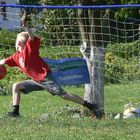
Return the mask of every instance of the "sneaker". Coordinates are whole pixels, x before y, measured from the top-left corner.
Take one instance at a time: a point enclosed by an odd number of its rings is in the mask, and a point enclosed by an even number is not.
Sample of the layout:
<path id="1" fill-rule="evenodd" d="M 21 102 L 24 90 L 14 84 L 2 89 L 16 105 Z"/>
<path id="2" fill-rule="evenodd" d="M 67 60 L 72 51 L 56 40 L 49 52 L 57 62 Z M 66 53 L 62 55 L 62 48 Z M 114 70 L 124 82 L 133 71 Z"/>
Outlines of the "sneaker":
<path id="1" fill-rule="evenodd" d="M 9 117 L 14 117 L 12 118 L 16 117 L 20 117 L 20 114 L 18 113 L 16 113 L 12 111 L 13 112 L 8 112 L 6 116 Z"/>
<path id="2" fill-rule="evenodd" d="M 97 104 L 93 104 L 93 107 L 91 111 L 92 111 L 97 119 L 101 119 L 103 115 L 103 114 L 99 109 Z"/>
<path id="3" fill-rule="evenodd" d="M 103 113 L 98 109 L 94 109 L 96 110 L 93 110 L 93 112 L 95 115 L 97 119 L 101 119 L 103 117 Z"/>
<path id="4" fill-rule="evenodd" d="M 103 114 L 99 109 L 98 105 L 95 103 L 90 103 L 86 101 L 85 101 L 83 105 L 88 108 L 92 113 L 93 111 L 93 116 L 95 116 L 95 118 L 100 119 L 102 118 Z"/>

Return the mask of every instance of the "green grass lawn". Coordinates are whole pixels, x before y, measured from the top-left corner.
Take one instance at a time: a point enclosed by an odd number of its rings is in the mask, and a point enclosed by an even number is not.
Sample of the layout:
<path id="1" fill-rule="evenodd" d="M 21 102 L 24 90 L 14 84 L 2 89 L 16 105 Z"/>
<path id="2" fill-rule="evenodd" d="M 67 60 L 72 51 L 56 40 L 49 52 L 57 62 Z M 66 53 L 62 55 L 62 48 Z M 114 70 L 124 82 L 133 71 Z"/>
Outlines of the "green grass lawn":
<path id="1" fill-rule="evenodd" d="M 101 120 L 95 120 L 90 117 L 76 117 L 75 115 L 68 111 L 68 108 L 72 109 L 76 108 L 78 109 L 82 107 L 71 102 L 65 101 L 60 98 L 56 96 L 53 96 L 48 93 L 43 91 L 44 92 L 35 92 L 28 95 L 21 95 L 21 104 L 20 108 L 21 112 L 21 117 L 16 119 L 14 118 L 7 118 L 3 117 L 5 113 L 11 110 L 11 96 L 0 96 L 0 117 L 1 115 L 0 122 L 0 140 L 140 140 L 140 118 L 123 120 L 114 120 L 113 118 L 109 117 L 105 119 Z M 105 86 L 105 113 L 109 114 L 110 112 L 113 113 L 122 112 L 126 103 L 131 102 L 137 106 L 140 101 L 140 83 L 128 83 L 130 84 L 114 85 L 109 85 Z M 66 90 L 72 93 L 75 93 L 83 97 L 84 93 L 84 88 L 74 87 L 67 87 Z M 44 121 L 39 119 L 40 115 L 46 113 L 50 114 L 48 121 Z"/>

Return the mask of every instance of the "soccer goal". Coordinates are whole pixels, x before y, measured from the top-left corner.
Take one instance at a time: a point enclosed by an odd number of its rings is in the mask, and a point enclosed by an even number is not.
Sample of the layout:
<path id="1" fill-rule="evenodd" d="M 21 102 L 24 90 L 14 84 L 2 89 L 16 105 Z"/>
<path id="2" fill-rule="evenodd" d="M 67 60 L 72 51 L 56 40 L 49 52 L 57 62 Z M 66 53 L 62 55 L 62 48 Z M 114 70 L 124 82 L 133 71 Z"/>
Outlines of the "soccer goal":
<path id="1" fill-rule="evenodd" d="M 1 10 L 0 21 L 1 42 L 0 43 L 1 49 L 0 53 L 2 58 L 3 51 L 5 56 L 9 55 L 13 50 L 14 43 L 16 38 L 16 33 L 21 32 L 23 29 L 20 23 L 20 18 L 22 13 L 26 11 L 28 18 L 29 23 L 36 35 L 40 36 L 42 40 L 41 45 L 41 56 L 44 57 L 55 60 L 58 60 L 70 58 L 84 58 L 86 61 L 89 74 L 90 82 L 85 84 L 85 99 L 91 102 L 97 102 L 103 109 L 103 102 L 104 84 L 111 84 L 128 82 L 129 81 L 134 82 L 138 82 L 140 79 L 140 47 L 140 33 L 139 4 L 135 5 L 127 5 L 85 6 L 63 6 L 27 5 L 5 4 L 0 4 L 1 8 L 5 7 L 5 11 Z M 130 10 L 128 13 L 128 9 Z M 9 53 L 9 49 L 11 50 Z"/>

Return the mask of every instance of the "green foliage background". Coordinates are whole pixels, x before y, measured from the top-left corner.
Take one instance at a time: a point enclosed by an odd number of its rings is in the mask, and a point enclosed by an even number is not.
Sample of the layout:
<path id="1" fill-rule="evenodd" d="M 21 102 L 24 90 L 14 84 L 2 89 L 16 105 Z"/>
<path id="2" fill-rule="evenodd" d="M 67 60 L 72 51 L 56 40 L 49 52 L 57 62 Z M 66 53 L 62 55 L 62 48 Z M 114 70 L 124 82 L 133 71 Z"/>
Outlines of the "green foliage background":
<path id="1" fill-rule="evenodd" d="M 140 74 L 138 62 L 139 62 L 139 40 L 135 42 L 126 44 L 127 43 L 120 43 L 109 45 L 108 45 L 106 53 L 105 70 L 105 82 L 108 83 L 116 83 L 124 81 L 130 81 L 139 80 L 140 78 Z M 59 47 L 49 47 L 45 48 L 41 46 L 40 54 L 42 58 L 43 58 L 58 59 L 76 57 L 82 57 L 78 46 L 69 47 L 65 46 Z M 1 59 L 5 58 L 9 56 L 15 52 L 15 46 L 16 32 L 1 30 L 0 33 L 1 31 L 0 37 L 2 38 L 1 43 L 0 55 Z M 7 69 L 8 73 L 5 79 L 1 80 L 0 84 L 2 88 L 6 84 L 10 89 L 13 82 L 19 81 L 21 80 L 28 79 L 28 77 L 21 72 L 21 71 L 16 68 L 12 68 L 7 66 Z M 7 91 L 3 91 L 6 92 L 3 94 L 7 94 Z M 15 38 L 15 39 L 10 40 L 12 39 L 10 38 Z"/>
<path id="2" fill-rule="evenodd" d="M 138 63 L 139 48 L 138 43 L 139 42 L 132 42 L 134 43 L 125 44 L 125 43 L 110 45 L 108 46 L 107 50 L 109 49 L 112 51 L 107 51 L 106 56 L 105 75 L 105 79 L 106 83 L 117 83 L 124 80 L 134 80 L 139 79 Z M 56 44 L 52 44 L 48 41 L 48 42 L 49 43 L 45 45 L 51 45 L 45 49 L 42 45 L 42 49 L 40 50 L 42 58 L 43 57 L 47 57 L 53 59 L 57 59 L 71 57 L 82 57 L 78 47 L 74 46 L 75 43 L 79 47 L 80 42 L 73 42 L 74 44 L 69 44 L 74 47 L 67 47 L 65 41 L 61 42 L 61 44 L 58 44 L 65 47 L 51 47 Z M 15 52 L 15 41 L 17 32 L 13 32 L 2 30 L 0 30 L 1 44 L 0 55 L 1 59 L 7 57 Z M 49 35 L 47 33 L 48 30 L 51 32 L 51 31 L 58 32 L 62 30 L 62 29 L 57 27 L 53 27 L 54 23 L 53 18 L 59 18 L 58 10 L 47 10 L 43 11 L 44 13 L 44 18 L 40 18 L 39 20 L 37 16 L 35 16 L 37 11 L 36 10 L 32 11 L 31 9 L 27 9 L 29 14 L 30 18 L 34 18 L 37 17 L 36 24 L 37 25 L 41 23 L 43 23 L 43 25 L 50 25 L 51 29 L 51 30 L 48 29 L 45 30 L 46 34 L 43 34 L 44 37 L 49 39 Z M 47 0 L 33 0 L 29 1 L 25 0 L 19 0 L 19 4 L 30 4 L 39 5 L 43 4 L 48 5 L 77 5 L 82 2 L 81 1 L 71 0 L 59 0 L 55 1 Z M 8 73 L 8 74 L 5 81 L 5 79 L 0 81 L 1 86 L 5 85 L 5 82 L 10 88 L 13 81 L 17 81 L 25 79 L 27 79 L 27 77 L 17 69 L 15 68 L 11 68 L 7 67 Z M 129 8 L 127 9 L 118 9 L 116 12 L 116 17 L 121 17 L 125 18 L 129 15 L 132 15 L 133 17 L 137 16 L 138 10 L 134 8 L 134 9 L 130 10 Z M 139 3 L 139 0 L 128 0 L 114 1 L 110 0 L 100 1 L 96 0 L 95 3 L 100 4 L 104 3 L 109 4 L 130 4 Z M 59 10 L 59 13 L 64 17 L 70 17 L 68 16 L 74 17 L 76 16 L 75 11 L 76 10 L 69 9 L 67 10 Z M 59 38 L 67 39 L 71 38 L 71 34 L 66 35 L 60 34 Z M 66 27 L 65 30 L 68 32 L 73 30 L 74 31 L 79 29 L 75 28 L 70 28 Z M 59 37 L 54 35 L 50 37 L 50 39 L 55 39 Z M 112 50 L 116 50 L 117 47 L 120 53 L 116 53 L 118 52 Z M 73 20 L 71 24 L 75 24 L 75 20 Z M 59 20 L 57 20 L 58 24 L 61 24 Z M 73 35 L 75 39 L 76 37 L 77 39 L 77 35 Z M 38 33 L 36 33 L 40 36 L 42 35 Z M 67 20 L 63 21 L 67 23 Z M 72 52 L 70 53 L 65 53 L 67 52 Z"/>
<path id="3" fill-rule="evenodd" d="M 139 41 L 135 41 L 137 42 L 129 43 L 120 43 L 109 45 L 108 44 L 106 55 L 105 72 L 105 79 L 106 83 L 116 83 L 126 81 L 136 81 L 140 79 L 139 61 Z"/>
<path id="4" fill-rule="evenodd" d="M 58 43 L 54 41 L 54 42 L 49 41 L 49 39 L 57 39 L 55 40 L 61 39 L 65 40 L 73 37 L 73 39 L 79 38 L 79 35 L 77 34 L 72 34 L 69 32 L 74 32 L 78 31 L 78 28 L 76 27 L 71 27 L 53 26 L 56 25 L 66 25 L 69 21 L 68 17 L 74 18 L 75 19 L 71 20 L 71 25 L 75 25 L 78 24 L 76 18 L 74 17 L 77 17 L 77 10 L 73 9 L 45 9 L 42 11 L 43 15 L 42 19 L 37 16 L 35 14 L 41 10 L 35 8 L 33 13 L 33 9 L 26 9 L 29 15 L 29 17 L 31 20 L 35 19 L 36 21 L 35 25 L 43 24 L 45 28 L 44 30 L 46 33 L 42 36 L 45 36 L 45 38 L 48 38 L 47 44 L 45 45 L 52 44 L 50 45 L 55 45 Z M 120 1 L 112 0 L 104 0 L 102 1 L 98 0 L 94 0 L 94 2 L 91 0 L 88 1 L 84 0 L 77 0 L 79 1 L 73 0 L 59 0 L 55 1 L 49 0 L 42 0 L 36 1 L 38 0 L 32 1 L 34 0 L 29 1 L 25 0 L 19 0 L 19 4 L 24 4 L 43 5 L 54 5 L 52 6 L 59 5 L 79 5 L 81 2 L 81 4 L 92 5 L 98 5 L 117 4 L 138 4 L 139 2 L 139 0 L 118 0 Z M 112 9 L 115 13 L 114 18 L 116 18 L 120 20 L 124 20 L 125 19 L 129 16 L 139 19 L 140 14 L 139 9 L 140 8 L 118 8 L 116 9 Z M 76 44 L 77 46 L 79 43 L 79 41 L 74 40 L 70 45 Z M 64 45 L 68 42 L 65 41 L 61 41 L 60 43 L 59 41 L 59 45 Z M 54 34 L 50 35 L 49 32 L 56 32 L 60 33 L 58 34 Z M 62 30 L 62 29 L 66 31 L 64 32 L 67 32 L 67 34 L 61 33 L 58 32 L 63 31 Z M 60 17 L 64 17 L 63 21 L 59 20 Z M 106 12 L 109 12 L 109 10 L 106 10 Z"/>

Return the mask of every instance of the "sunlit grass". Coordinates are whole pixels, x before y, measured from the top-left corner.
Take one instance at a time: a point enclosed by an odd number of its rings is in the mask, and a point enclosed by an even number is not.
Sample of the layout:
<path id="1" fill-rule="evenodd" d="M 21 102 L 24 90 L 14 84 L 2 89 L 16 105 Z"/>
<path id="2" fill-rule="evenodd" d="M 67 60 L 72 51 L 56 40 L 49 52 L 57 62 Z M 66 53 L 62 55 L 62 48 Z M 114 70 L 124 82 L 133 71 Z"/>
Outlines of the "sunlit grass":
<path id="1" fill-rule="evenodd" d="M 1 117 L 0 122 L 0 140 L 102 140 L 139 140 L 140 136 L 140 118 L 125 120 L 114 120 L 112 117 L 101 120 L 95 120 L 90 117 L 74 117 L 72 113 L 67 112 L 67 107 L 74 108 L 80 108 L 82 107 L 71 102 L 65 101 L 60 98 L 56 96 L 53 96 L 48 93 L 43 91 L 44 92 L 35 92 L 28 95 L 21 95 L 21 104 L 20 109 L 21 117 L 16 119 L 12 118 L 5 118 L 4 115 L 6 112 L 11 110 L 11 96 L 0 96 L 0 113 Z M 111 85 L 105 86 L 105 113 L 114 112 L 119 112 L 123 111 L 124 106 L 127 102 L 131 102 L 135 105 L 139 105 L 138 104 L 140 100 L 140 96 L 139 92 L 140 90 L 139 84 L 125 84 L 121 85 Z M 66 90 L 72 93 L 75 93 L 81 96 L 85 95 L 84 94 L 84 88 L 76 87 L 67 87 Z M 48 121 L 44 121 L 39 119 L 42 113 L 46 113 L 50 114 Z"/>

